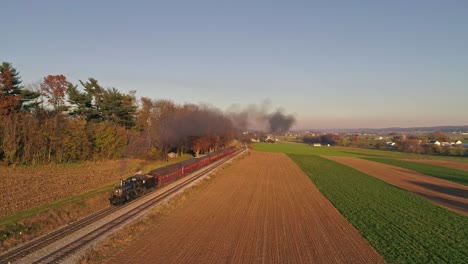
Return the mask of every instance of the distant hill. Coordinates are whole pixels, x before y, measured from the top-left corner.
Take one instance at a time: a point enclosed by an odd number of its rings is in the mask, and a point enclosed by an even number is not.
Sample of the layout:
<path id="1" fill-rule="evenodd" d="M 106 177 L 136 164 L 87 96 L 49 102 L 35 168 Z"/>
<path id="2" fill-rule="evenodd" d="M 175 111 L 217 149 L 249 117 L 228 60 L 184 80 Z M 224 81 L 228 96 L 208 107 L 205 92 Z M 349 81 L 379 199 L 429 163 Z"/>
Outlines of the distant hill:
<path id="1" fill-rule="evenodd" d="M 372 128 L 366 128 L 332 129 L 311 129 L 311 131 L 323 132 L 334 133 L 370 133 L 374 134 L 393 133 L 426 133 L 438 131 L 446 133 L 453 133 L 468 132 L 468 125 L 461 126 L 444 126 L 422 127 L 415 127 L 403 128 L 399 127 L 379 128 L 380 129 Z"/>

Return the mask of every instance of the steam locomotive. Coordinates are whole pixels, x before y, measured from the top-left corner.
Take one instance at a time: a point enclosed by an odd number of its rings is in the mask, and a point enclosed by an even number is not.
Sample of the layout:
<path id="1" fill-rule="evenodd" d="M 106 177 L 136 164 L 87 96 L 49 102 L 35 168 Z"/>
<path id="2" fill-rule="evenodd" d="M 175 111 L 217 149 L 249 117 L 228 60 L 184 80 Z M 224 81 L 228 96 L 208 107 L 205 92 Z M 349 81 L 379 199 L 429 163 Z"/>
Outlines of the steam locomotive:
<path id="1" fill-rule="evenodd" d="M 137 198 L 141 196 L 155 188 L 162 186 L 210 164 L 218 160 L 235 152 L 236 151 L 235 147 L 228 148 L 216 151 L 199 158 L 193 158 L 174 164 L 152 170 L 145 175 L 141 174 L 137 174 L 120 181 L 120 185 L 115 187 L 109 200 L 112 205 L 121 205 Z"/>
<path id="2" fill-rule="evenodd" d="M 131 177 L 130 177 L 125 180 L 121 180 L 120 185 L 115 188 L 109 200 L 112 205 L 116 205 L 123 204 L 136 198 L 144 194 L 152 189 L 157 185 L 156 178 L 149 175 L 137 174 Z"/>

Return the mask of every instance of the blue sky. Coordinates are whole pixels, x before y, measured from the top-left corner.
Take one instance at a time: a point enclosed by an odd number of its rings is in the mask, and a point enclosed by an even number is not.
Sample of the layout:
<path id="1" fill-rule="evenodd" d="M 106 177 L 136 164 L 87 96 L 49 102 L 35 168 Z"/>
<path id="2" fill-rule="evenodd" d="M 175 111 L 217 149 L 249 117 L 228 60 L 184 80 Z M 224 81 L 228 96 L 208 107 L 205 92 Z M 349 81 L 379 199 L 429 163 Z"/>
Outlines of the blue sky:
<path id="1" fill-rule="evenodd" d="M 208 103 L 224 110 L 234 105 L 243 107 L 269 100 L 272 104 L 272 110 L 280 106 L 289 114 L 294 114 L 298 121 L 295 128 L 371 128 L 447 125 L 468 125 L 468 1 L 377 1 L 125 1 L 17 1 L 2 1 L 2 33 L 0 37 L 0 61 L 10 61 L 20 72 L 24 84 L 35 82 L 50 74 L 64 74 L 73 84 L 94 76 L 104 87 L 114 87 L 123 92 L 137 89 L 137 96 L 158 99 L 169 99 L 179 103 Z"/>

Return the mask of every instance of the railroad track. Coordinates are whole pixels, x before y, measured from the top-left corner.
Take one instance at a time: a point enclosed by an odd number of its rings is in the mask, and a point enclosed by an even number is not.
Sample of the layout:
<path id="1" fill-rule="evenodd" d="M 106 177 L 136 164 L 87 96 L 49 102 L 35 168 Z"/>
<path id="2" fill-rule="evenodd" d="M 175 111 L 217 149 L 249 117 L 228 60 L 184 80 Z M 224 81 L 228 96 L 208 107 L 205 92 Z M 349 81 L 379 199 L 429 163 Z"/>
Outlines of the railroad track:
<path id="1" fill-rule="evenodd" d="M 79 230 L 85 226 L 98 220 L 120 209 L 116 207 L 110 207 L 77 221 L 70 224 L 52 232 L 46 235 L 33 240 L 32 241 L 12 250 L 9 251 L 5 254 L 0 256 L 1 263 L 11 263 L 32 253 L 56 241 L 56 240 L 73 233 Z"/>
<path id="2" fill-rule="evenodd" d="M 110 233 L 110 231 L 120 227 L 146 212 L 156 205 L 173 195 L 203 176 L 219 167 L 229 160 L 233 159 L 244 151 L 240 150 L 233 154 L 193 173 L 178 180 L 179 184 L 167 188 L 165 187 L 153 191 L 161 190 L 161 193 L 136 206 L 137 202 L 150 195 L 147 195 L 139 198 L 123 206 L 107 208 L 46 235 L 21 246 L 13 249 L 0 256 L 1 263 L 14 263 L 18 262 L 31 263 L 58 263 L 64 260 L 98 239 Z M 113 214 L 124 210 L 128 211 L 82 235 L 72 241 L 68 242 L 49 252 L 44 252 L 41 256 L 34 259 L 27 259 L 27 257 L 65 238 L 74 234 L 104 218 L 109 217 Z"/>

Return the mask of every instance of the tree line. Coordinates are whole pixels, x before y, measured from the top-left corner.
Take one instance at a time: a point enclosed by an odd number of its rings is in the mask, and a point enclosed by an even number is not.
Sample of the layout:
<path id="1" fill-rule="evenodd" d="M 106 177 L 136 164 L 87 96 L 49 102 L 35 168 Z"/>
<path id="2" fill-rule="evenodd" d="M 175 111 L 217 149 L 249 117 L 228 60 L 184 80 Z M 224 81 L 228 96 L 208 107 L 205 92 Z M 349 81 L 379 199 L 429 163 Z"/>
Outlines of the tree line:
<path id="1" fill-rule="evenodd" d="M 203 105 L 186 104 L 180 105 L 168 100 L 155 100 L 145 97 L 137 99 L 135 90 L 125 94 L 114 88 L 104 88 L 94 77 L 84 81 L 79 80 L 79 85 L 73 85 L 64 75 L 48 75 L 37 85 L 23 86 L 19 73 L 9 62 L 3 62 L 0 67 L 0 160 L 7 164 L 38 164 L 78 162 L 92 160 L 127 158 L 142 158 L 165 159 L 169 152 L 200 154 L 213 151 L 228 144 L 239 134 L 230 119 L 217 109 Z"/>

